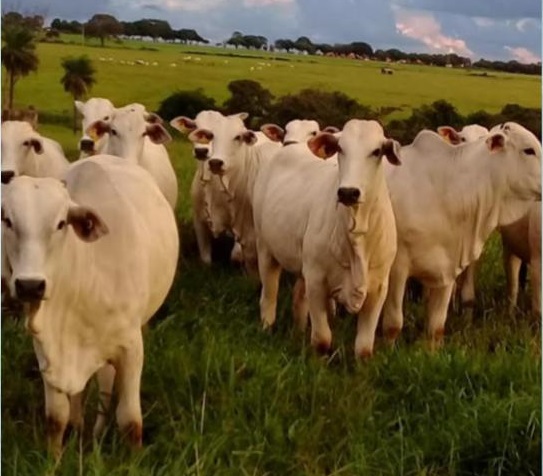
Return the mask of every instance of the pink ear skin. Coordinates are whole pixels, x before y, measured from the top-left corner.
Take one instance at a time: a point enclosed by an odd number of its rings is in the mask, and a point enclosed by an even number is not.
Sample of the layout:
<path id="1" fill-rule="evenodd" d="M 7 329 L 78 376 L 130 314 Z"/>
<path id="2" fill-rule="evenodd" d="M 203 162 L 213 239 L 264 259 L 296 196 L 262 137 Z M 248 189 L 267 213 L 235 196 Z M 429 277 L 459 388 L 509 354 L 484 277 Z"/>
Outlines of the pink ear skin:
<path id="1" fill-rule="evenodd" d="M 325 132 L 321 132 L 316 136 L 308 140 L 307 144 L 312 153 L 319 158 L 323 159 L 327 159 L 329 158 L 339 151 L 338 139 L 334 135 L 330 133 Z"/>
<path id="2" fill-rule="evenodd" d="M 399 143 L 395 140 L 391 139 L 387 139 L 383 145 L 382 150 L 382 154 L 386 156 L 389 162 L 394 165 L 401 165 L 401 147 Z"/>
<path id="3" fill-rule="evenodd" d="M 178 116 L 170 121 L 170 125 L 174 128 L 183 133 L 188 133 L 197 129 L 196 122 L 189 118 L 184 116 Z"/>
<path id="4" fill-rule="evenodd" d="M 162 119 L 158 114 L 151 112 L 152 113 L 148 113 L 145 117 L 146 122 L 153 124 L 163 124 L 163 120 Z"/>
<path id="5" fill-rule="evenodd" d="M 212 141 L 214 136 L 212 132 L 206 129 L 200 128 L 201 129 L 196 129 L 190 133 L 188 137 L 191 142 L 199 144 L 208 144 Z"/>
<path id="6" fill-rule="evenodd" d="M 457 145 L 461 143 L 461 138 L 457 131 L 453 127 L 449 126 L 442 126 L 437 129 L 438 134 L 446 141 L 454 145 Z"/>
<path id="7" fill-rule="evenodd" d="M 93 139 L 100 138 L 106 133 L 110 133 L 111 129 L 110 125 L 102 120 L 98 120 L 93 123 L 89 126 L 85 132 Z"/>
<path id="8" fill-rule="evenodd" d="M 241 136 L 241 140 L 248 145 L 253 145 L 257 142 L 257 138 L 255 133 L 252 131 L 245 131 Z"/>
<path id="9" fill-rule="evenodd" d="M 260 130 L 271 140 L 275 142 L 282 142 L 284 138 L 285 133 L 284 129 L 279 126 L 275 124 L 266 124 L 261 126 Z"/>
<path id="10" fill-rule="evenodd" d="M 158 144 L 164 144 L 170 142 L 172 139 L 168 132 L 164 128 L 162 125 L 158 124 L 147 124 L 145 135 L 147 135 L 153 143 Z"/>
<path id="11" fill-rule="evenodd" d="M 505 136 L 501 133 L 496 133 L 486 139 L 486 144 L 491 153 L 492 152 L 498 152 L 503 150 L 505 145 Z"/>
<path id="12" fill-rule="evenodd" d="M 82 240 L 86 242 L 94 242 L 110 232 L 107 226 L 102 220 L 92 209 L 81 206 L 71 206 L 68 213 L 67 221 L 73 228 L 77 236 Z"/>

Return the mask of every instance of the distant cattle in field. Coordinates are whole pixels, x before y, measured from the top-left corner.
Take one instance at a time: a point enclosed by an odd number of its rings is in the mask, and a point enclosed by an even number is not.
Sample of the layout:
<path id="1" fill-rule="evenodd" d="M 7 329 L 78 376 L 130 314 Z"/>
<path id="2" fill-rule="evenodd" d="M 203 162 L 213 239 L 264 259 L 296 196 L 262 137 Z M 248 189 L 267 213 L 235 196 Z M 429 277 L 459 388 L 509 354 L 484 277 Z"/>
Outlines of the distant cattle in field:
<path id="1" fill-rule="evenodd" d="M 390 68 L 381 68 L 381 74 L 387 74 L 391 75 L 394 74 L 394 70 Z"/>
<path id="2" fill-rule="evenodd" d="M 38 124 L 38 113 L 34 106 L 30 105 L 27 109 L 14 109 L 10 111 L 9 109 L 4 109 L 2 113 L 2 122 L 9 120 L 15 121 L 23 121 L 27 122 L 31 124 L 34 130 L 37 130 Z"/>

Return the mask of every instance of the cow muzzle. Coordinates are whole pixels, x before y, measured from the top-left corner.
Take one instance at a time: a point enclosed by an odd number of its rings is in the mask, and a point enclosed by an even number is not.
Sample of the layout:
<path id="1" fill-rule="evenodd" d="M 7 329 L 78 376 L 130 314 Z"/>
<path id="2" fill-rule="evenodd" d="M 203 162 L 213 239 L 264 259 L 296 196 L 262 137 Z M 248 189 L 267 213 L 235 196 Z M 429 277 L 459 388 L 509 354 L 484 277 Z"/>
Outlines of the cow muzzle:
<path id="1" fill-rule="evenodd" d="M 22 279 L 18 278 L 15 281 L 15 289 L 16 297 L 20 300 L 24 302 L 32 302 L 44 300 L 43 299 L 45 295 L 46 285 L 46 281 L 43 279 L 26 278 Z"/>
<path id="2" fill-rule="evenodd" d="M 209 149 L 199 147 L 201 148 L 194 148 L 194 156 L 197 160 L 201 160 L 202 161 L 208 159 Z"/>
<path id="3" fill-rule="evenodd" d="M 14 178 L 15 174 L 15 172 L 13 171 L 2 171 L 1 174 L 1 180 L 2 184 L 7 184 Z"/>
<path id="4" fill-rule="evenodd" d="M 359 200 L 361 194 L 359 189 L 357 188 L 346 187 L 342 187 L 337 190 L 338 201 L 343 204 L 347 206 L 351 206 L 356 204 Z"/>
<path id="5" fill-rule="evenodd" d="M 94 141 L 91 139 L 84 139 L 80 140 L 80 150 L 83 152 L 91 154 L 94 153 Z"/>
<path id="6" fill-rule="evenodd" d="M 213 174 L 222 175 L 224 172 L 224 161 L 220 159 L 210 159 L 208 162 L 210 170 Z"/>

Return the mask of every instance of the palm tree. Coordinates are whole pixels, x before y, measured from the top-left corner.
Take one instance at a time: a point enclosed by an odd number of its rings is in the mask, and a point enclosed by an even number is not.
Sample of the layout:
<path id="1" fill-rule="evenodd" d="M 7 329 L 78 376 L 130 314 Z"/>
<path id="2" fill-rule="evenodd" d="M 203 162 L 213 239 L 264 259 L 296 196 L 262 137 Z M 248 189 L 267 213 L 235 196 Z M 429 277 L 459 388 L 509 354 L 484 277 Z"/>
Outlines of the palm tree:
<path id="1" fill-rule="evenodd" d="M 94 76 L 95 70 L 90 59 L 86 56 L 82 56 L 77 58 L 69 57 L 63 59 L 61 63 L 65 73 L 60 81 L 63 85 L 65 91 L 71 94 L 73 98 L 73 129 L 75 134 L 77 127 L 77 110 L 74 102 L 86 95 L 96 81 Z"/>
<path id="2" fill-rule="evenodd" d="M 14 25 L 4 26 L 2 33 L 2 46 L 1 55 L 2 63 L 7 70 L 9 83 L 9 93 L 8 108 L 11 115 L 13 107 L 14 89 L 16 81 L 20 78 L 25 76 L 38 69 L 39 61 L 35 51 L 36 45 L 34 32 L 29 28 L 19 24 Z"/>

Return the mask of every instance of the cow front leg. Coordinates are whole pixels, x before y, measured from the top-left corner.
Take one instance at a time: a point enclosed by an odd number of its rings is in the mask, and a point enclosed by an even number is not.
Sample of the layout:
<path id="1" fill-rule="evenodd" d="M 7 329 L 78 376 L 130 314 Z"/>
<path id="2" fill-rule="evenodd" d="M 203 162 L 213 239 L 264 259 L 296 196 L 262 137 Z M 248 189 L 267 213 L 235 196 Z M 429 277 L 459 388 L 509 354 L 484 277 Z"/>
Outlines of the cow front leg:
<path id="1" fill-rule="evenodd" d="M 295 323 L 298 330 L 304 333 L 307 327 L 309 313 L 309 303 L 307 298 L 304 278 L 301 276 L 297 278 L 292 291 L 292 310 Z"/>
<path id="2" fill-rule="evenodd" d="M 70 412 L 69 421 L 72 428 L 78 433 L 82 431 L 83 427 L 84 418 L 83 417 L 83 401 L 84 391 L 69 397 L 70 405 Z"/>
<path id="3" fill-rule="evenodd" d="M 460 288 L 460 309 L 467 319 L 470 320 L 473 318 L 473 309 L 475 305 L 475 278 L 477 262 L 473 262 L 464 270 L 462 282 Z"/>
<path id="4" fill-rule="evenodd" d="M 195 216 L 195 211 L 193 208 L 193 225 L 196 237 L 199 254 L 201 260 L 204 264 L 209 265 L 212 263 L 212 259 L 211 246 L 212 236 L 209 227 L 206 222 L 201 220 L 196 214 Z"/>
<path id="5" fill-rule="evenodd" d="M 107 420 L 107 416 L 110 406 L 115 378 L 115 368 L 110 364 L 106 364 L 98 370 L 96 376 L 99 393 L 99 397 L 97 415 L 93 431 L 94 438 L 99 439 L 103 434 Z"/>
<path id="6" fill-rule="evenodd" d="M 309 302 L 309 312 L 311 323 L 311 345 L 316 349 L 318 353 L 329 353 L 332 341 L 332 334 L 329 326 L 328 317 L 328 309 L 329 297 L 324 283 L 324 279 L 320 280 L 314 279 L 312 281 L 306 280 L 307 297 Z"/>
<path id="7" fill-rule="evenodd" d="M 536 257 L 531 259 L 529 267 L 530 278 L 531 298 L 531 308 L 533 315 L 539 319 L 541 318 L 541 256 Z"/>
<path id="8" fill-rule="evenodd" d="M 129 347 L 124 347 L 120 352 L 115 364 L 116 370 L 116 384 L 118 395 L 118 403 L 116 413 L 116 419 L 122 435 L 126 437 L 130 445 L 136 448 L 141 447 L 142 443 L 142 419 L 140 399 L 140 390 L 141 376 L 143 365 L 144 352 L 141 332 L 138 331 L 131 342 Z"/>
<path id="9" fill-rule="evenodd" d="M 430 350 L 433 351 L 437 349 L 442 345 L 445 331 L 445 324 L 447 316 L 447 312 L 454 284 L 453 282 L 445 286 L 434 288 L 428 288 L 427 313 L 428 313 L 427 328 L 427 333 L 429 340 Z"/>
<path id="10" fill-rule="evenodd" d="M 387 283 L 382 283 L 376 290 L 368 293 L 361 309 L 358 314 L 357 321 L 357 333 L 355 343 L 355 356 L 364 359 L 373 356 L 373 351 L 376 331 L 381 311 L 385 301 L 388 289 Z"/>
<path id="11" fill-rule="evenodd" d="M 383 308 L 383 322 L 382 327 L 385 340 L 390 345 L 394 344 L 403 326 L 403 300 L 408 276 L 408 272 L 404 267 L 394 264 L 390 272 L 388 289 Z"/>
<path id="12" fill-rule="evenodd" d="M 63 393 L 51 386 L 44 380 L 45 407 L 47 435 L 48 449 L 55 459 L 59 460 L 62 454 L 63 438 L 70 416 L 70 400 L 67 394 Z"/>

